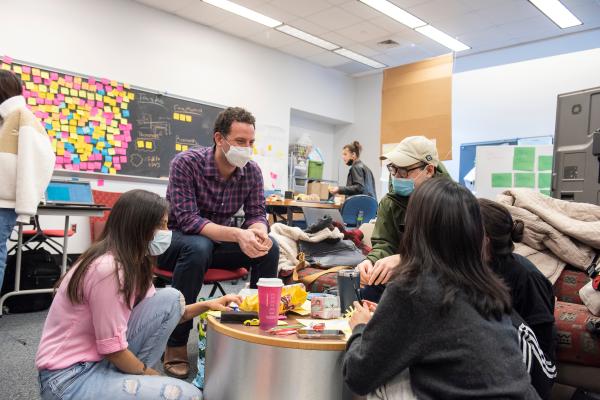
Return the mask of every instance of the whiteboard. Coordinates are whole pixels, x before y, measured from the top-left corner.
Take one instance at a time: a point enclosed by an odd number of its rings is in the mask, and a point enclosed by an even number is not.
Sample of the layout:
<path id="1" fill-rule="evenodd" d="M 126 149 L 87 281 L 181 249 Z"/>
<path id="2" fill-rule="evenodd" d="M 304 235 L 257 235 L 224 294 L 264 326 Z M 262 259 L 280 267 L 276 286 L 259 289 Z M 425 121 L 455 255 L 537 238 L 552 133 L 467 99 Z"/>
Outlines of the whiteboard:
<path id="1" fill-rule="evenodd" d="M 495 200 L 497 195 L 508 189 L 519 187 L 532 189 L 549 195 L 552 167 L 553 145 L 536 145 L 532 146 L 520 145 L 502 145 L 498 146 L 485 146 L 477 147 L 475 165 L 476 170 L 475 177 L 475 196 Z"/>

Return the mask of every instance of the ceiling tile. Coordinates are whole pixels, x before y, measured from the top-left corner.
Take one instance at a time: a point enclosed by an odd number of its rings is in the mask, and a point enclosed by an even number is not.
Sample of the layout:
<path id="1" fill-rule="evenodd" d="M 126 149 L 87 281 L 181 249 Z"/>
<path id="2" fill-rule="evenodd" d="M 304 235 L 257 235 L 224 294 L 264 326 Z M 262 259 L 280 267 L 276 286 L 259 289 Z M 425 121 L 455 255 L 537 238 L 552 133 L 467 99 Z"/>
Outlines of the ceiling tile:
<path id="1" fill-rule="evenodd" d="M 477 10 L 502 6 L 506 6 L 513 2 L 520 1 L 523 0 L 460 0 L 460 1 L 474 10 Z"/>
<path id="2" fill-rule="evenodd" d="M 370 57 L 381 52 L 381 50 L 376 48 L 371 48 L 367 46 L 359 44 L 351 44 L 353 45 L 346 46 L 346 48 L 352 51 L 367 57 Z"/>
<path id="3" fill-rule="evenodd" d="M 331 5 L 321 0 L 272 0 L 270 4 L 287 12 L 293 15 L 300 17 L 305 17 L 326 9 L 331 7 Z"/>
<path id="4" fill-rule="evenodd" d="M 338 30 L 337 29 L 337 33 L 354 41 L 360 43 L 367 42 L 373 39 L 386 35 L 388 33 L 386 31 L 369 22 L 363 22 L 358 24 L 354 25 Z"/>
<path id="5" fill-rule="evenodd" d="M 319 37 L 326 40 L 343 47 L 346 46 L 350 45 L 354 43 L 355 42 L 350 39 L 345 37 L 335 32 L 325 32 L 327 33 L 320 34 Z"/>
<path id="6" fill-rule="evenodd" d="M 255 10 L 255 7 L 268 3 L 268 0 L 233 0 L 235 3 L 250 9 Z"/>
<path id="7" fill-rule="evenodd" d="M 377 17 L 383 15 L 383 14 L 369 6 L 356 0 L 351 2 L 340 5 L 340 9 L 341 8 L 359 17 L 364 20 L 365 19 L 372 19 Z"/>
<path id="8" fill-rule="evenodd" d="M 230 17 L 229 17 L 215 25 L 213 25 L 216 29 L 244 38 L 251 36 L 270 29 L 270 28 L 258 23 L 244 18 L 239 16 L 230 14 Z"/>
<path id="9" fill-rule="evenodd" d="M 219 8 L 200 1 L 194 1 L 193 3 L 175 12 L 175 14 L 198 23 L 209 26 L 213 26 L 231 17 L 232 14 Z"/>
<path id="10" fill-rule="evenodd" d="M 339 65 L 347 63 L 349 60 L 344 57 L 332 52 L 324 52 L 324 53 L 313 56 L 306 58 L 310 61 L 326 67 L 330 67 Z"/>
<path id="11" fill-rule="evenodd" d="M 285 23 L 297 18 L 298 17 L 287 11 L 281 9 L 270 3 L 261 3 L 256 6 L 252 9 L 257 12 L 261 13 L 269 17 L 276 19 Z"/>
<path id="12" fill-rule="evenodd" d="M 466 5 L 458 0 L 434 0 L 408 8 L 407 11 L 424 21 L 431 24 L 441 20 L 452 18 L 456 18 L 473 10 L 470 6 Z"/>
<path id="13" fill-rule="evenodd" d="M 469 33 L 462 35 L 458 35 L 457 39 L 476 50 L 488 49 L 497 46 L 504 46 L 513 42 L 510 36 L 505 32 L 497 27 L 492 27 L 485 30 Z"/>
<path id="14" fill-rule="evenodd" d="M 539 10 L 526 0 L 521 2 L 513 2 L 475 11 L 478 14 L 483 18 L 491 21 L 496 25 L 500 25 L 511 22 L 523 20 L 539 16 Z"/>
<path id="15" fill-rule="evenodd" d="M 543 16 L 538 16 L 536 17 L 508 23 L 497 26 L 497 28 L 501 30 L 512 38 L 521 38 L 525 40 L 535 40 L 527 38 L 530 36 L 536 35 L 536 40 L 540 34 L 550 36 L 559 35 L 562 33 L 560 29 L 547 18 Z"/>
<path id="16" fill-rule="evenodd" d="M 470 12 L 457 18 L 451 18 L 435 22 L 434 26 L 451 36 L 461 35 L 470 32 L 485 30 L 495 25 L 491 20 L 485 18 L 474 12 Z"/>
<path id="17" fill-rule="evenodd" d="M 273 29 L 268 29 L 259 33 L 248 37 L 248 39 L 255 42 L 265 46 L 273 48 L 277 48 L 294 43 L 299 39 L 297 39 Z"/>
<path id="18" fill-rule="evenodd" d="M 316 36 L 318 36 L 323 33 L 330 31 L 330 30 L 307 20 L 308 19 L 295 19 L 288 22 L 288 24 L 294 27 Z"/>
<path id="19" fill-rule="evenodd" d="M 373 68 L 363 64 L 351 60 L 347 60 L 350 62 L 334 67 L 334 69 L 335 69 L 350 75 L 365 72 L 374 70 Z"/>
<path id="20" fill-rule="evenodd" d="M 403 9 L 406 10 L 410 7 L 429 2 L 432 0 L 388 0 L 392 3 L 393 3 Z"/>
<path id="21" fill-rule="evenodd" d="M 340 8 L 332 7 L 311 16 L 310 21 L 322 26 L 323 27 L 335 31 L 361 22 L 360 18 Z"/>
<path id="22" fill-rule="evenodd" d="M 328 3 L 334 5 L 338 5 L 350 3 L 355 1 L 357 0 L 327 0 Z"/>
<path id="23" fill-rule="evenodd" d="M 298 57 L 304 58 L 317 55 L 328 51 L 321 48 L 302 41 L 298 39 L 295 42 L 278 48 L 279 50 Z"/>
<path id="24" fill-rule="evenodd" d="M 134 0 L 137 2 L 151 7 L 169 12 L 173 12 L 181 9 L 191 4 L 197 0 L 172 0 L 167 2 L 163 0 Z"/>

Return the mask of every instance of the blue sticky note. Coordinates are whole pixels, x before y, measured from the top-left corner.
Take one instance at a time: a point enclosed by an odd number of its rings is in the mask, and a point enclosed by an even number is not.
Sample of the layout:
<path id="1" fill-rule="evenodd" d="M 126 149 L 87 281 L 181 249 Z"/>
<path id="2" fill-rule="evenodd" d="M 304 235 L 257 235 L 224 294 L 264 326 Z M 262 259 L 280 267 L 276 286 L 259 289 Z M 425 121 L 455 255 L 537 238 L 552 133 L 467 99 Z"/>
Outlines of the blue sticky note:
<path id="1" fill-rule="evenodd" d="M 105 157 L 106 155 L 107 157 L 108 153 L 107 149 L 102 149 L 102 153 Z"/>
<path id="2" fill-rule="evenodd" d="M 104 165 L 101 169 L 101 172 L 104 173 L 108 173 L 108 168 L 105 166 Z"/>
<path id="3" fill-rule="evenodd" d="M 92 151 L 93 154 L 99 154 L 100 152 L 100 150 L 94 148 Z M 94 142 L 94 139 L 91 141 Z M 97 143 L 97 140 L 96 141 Z"/>
<path id="4" fill-rule="evenodd" d="M 74 164 L 80 164 L 80 160 L 78 156 L 72 156 L 71 158 L 71 162 Z"/>
<path id="5" fill-rule="evenodd" d="M 122 116 L 125 117 L 129 117 L 130 113 L 129 114 L 129 110 L 123 110 L 122 112 Z"/>
<path id="6" fill-rule="evenodd" d="M 52 124 L 50 123 L 46 123 L 45 125 L 45 129 L 47 130 L 51 130 L 52 128 Z"/>
<path id="7" fill-rule="evenodd" d="M 106 91 L 105 93 L 105 90 L 101 89 L 96 92 L 101 95 L 105 95 Z"/>
<path id="8" fill-rule="evenodd" d="M 76 131 L 78 135 L 82 135 L 84 132 L 82 127 L 77 127 Z"/>
<path id="9" fill-rule="evenodd" d="M 104 157 L 105 161 L 112 161 L 112 156 L 108 155 Z"/>

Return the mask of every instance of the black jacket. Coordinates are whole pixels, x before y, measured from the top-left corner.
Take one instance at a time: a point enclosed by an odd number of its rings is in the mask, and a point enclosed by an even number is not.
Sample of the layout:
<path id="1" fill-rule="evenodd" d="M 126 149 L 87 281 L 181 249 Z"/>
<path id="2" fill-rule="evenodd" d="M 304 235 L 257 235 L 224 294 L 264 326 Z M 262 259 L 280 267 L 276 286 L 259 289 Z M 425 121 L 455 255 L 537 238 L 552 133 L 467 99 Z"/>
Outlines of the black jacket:
<path id="1" fill-rule="evenodd" d="M 339 193 L 348 196 L 363 194 L 376 198 L 375 180 L 371 171 L 362 161 L 358 160 L 352 165 L 348 174 L 346 186 L 339 187 Z"/>

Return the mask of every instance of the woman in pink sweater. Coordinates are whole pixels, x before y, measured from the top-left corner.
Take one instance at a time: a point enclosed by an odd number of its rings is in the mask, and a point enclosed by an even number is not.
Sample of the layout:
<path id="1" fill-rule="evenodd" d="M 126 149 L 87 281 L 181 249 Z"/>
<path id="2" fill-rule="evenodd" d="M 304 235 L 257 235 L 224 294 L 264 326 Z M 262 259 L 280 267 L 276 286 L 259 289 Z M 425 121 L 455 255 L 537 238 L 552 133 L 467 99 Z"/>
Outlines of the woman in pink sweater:
<path id="1" fill-rule="evenodd" d="M 180 292 L 171 288 L 156 291 L 152 283 L 153 256 L 163 253 L 170 245 L 171 232 L 167 230 L 168 204 L 159 195 L 143 190 L 133 190 L 123 194 L 112 209 L 101 237 L 81 257 L 76 266 L 69 271 L 60 284 L 46 320 L 36 358 L 42 399 L 82 399 L 105 398 L 118 399 L 135 397 L 147 399 L 156 398 L 201 399 L 201 391 L 185 381 L 162 376 L 152 368 L 159 360 L 168 338 L 176 325 L 208 310 L 228 310 L 227 304 L 240 301 L 239 296 L 229 295 L 213 300 L 186 305 Z"/>

